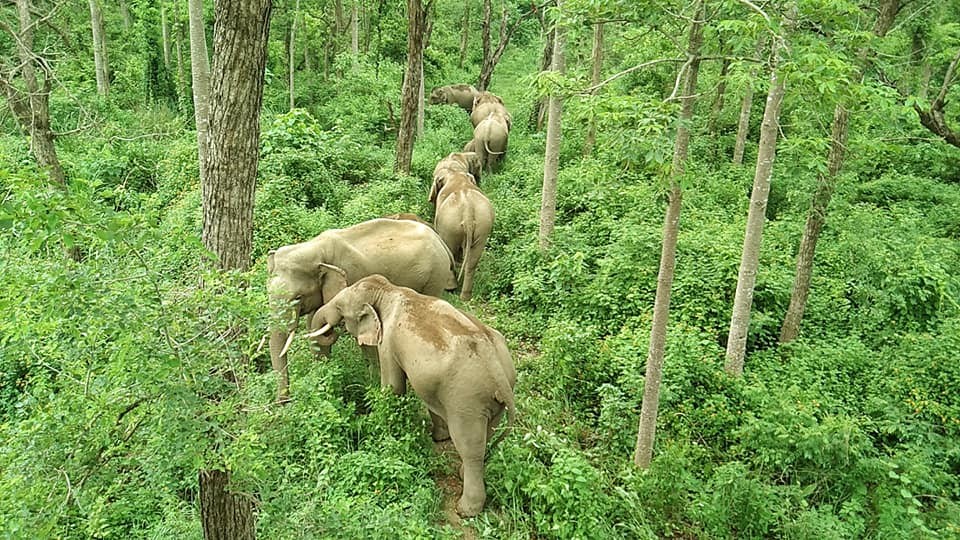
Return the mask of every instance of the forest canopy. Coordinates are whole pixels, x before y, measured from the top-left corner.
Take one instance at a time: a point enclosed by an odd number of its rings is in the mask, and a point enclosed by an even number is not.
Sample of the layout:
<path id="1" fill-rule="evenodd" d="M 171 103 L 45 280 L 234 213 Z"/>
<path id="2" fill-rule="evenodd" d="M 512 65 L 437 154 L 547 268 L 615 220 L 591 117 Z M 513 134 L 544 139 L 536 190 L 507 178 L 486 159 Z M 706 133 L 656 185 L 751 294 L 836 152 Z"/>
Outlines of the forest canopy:
<path id="1" fill-rule="evenodd" d="M 11 0 L 0 3 L 0 431 L 0 536 L 12 538 L 863 538 L 953 538 L 960 534 L 960 3 L 915 1 L 677 2 L 466 0 L 255 0 L 246 16 L 235 0 Z M 495 216 L 475 271 L 454 269 L 461 288 L 438 296 L 504 336 L 515 370 L 515 422 L 486 456 L 484 509 L 474 517 L 458 517 L 460 450 L 431 440 L 431 415 L 414 390 L 395 396 L 352 336 L 344 335 L 323 358 L 299 332 L 278 356 L 272 331 L 282 324 L 269 287 L 275 250 L 383 216 L 414 214 L 443 233 L 436 200 L 437 164 L 466 145 L 491 159 L 468 173 Z M 498 97 L 503 109 L 480 118 L 433 90 L 458 83 Z M 235 531 L 210 529 L 214 488 L 243 515 Z M 503 148 L 476 127 L 491 115 L 502 124 Z M 278 393 L 280 356 L 289 375 L 289 394 Z M 464 272 L 473 280 L 472 298 L 462 290 Z"/>

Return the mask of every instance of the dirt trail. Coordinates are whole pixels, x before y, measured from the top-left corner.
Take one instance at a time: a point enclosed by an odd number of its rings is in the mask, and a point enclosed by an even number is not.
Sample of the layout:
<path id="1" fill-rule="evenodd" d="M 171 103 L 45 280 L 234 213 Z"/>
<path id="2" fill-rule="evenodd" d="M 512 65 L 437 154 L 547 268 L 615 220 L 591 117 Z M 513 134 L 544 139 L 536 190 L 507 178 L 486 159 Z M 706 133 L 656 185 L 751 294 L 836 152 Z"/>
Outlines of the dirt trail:
<path id="1" fill-rule="evenodd" d="M 442 510 L 447 522 L 456 530 L 462 533 L 462 540 L 477 540 L 477 535 L 474 529 L 464 524 L 456 510 L 456 505 L 462 490 L 462 482 L 457 472 L 460 467 L 460 460 L 451 440 L 435 443 L 435 451 L 444 456 L 450 465 L 450 473 L 438 475 L 436 480 L 443 493 Z"/>

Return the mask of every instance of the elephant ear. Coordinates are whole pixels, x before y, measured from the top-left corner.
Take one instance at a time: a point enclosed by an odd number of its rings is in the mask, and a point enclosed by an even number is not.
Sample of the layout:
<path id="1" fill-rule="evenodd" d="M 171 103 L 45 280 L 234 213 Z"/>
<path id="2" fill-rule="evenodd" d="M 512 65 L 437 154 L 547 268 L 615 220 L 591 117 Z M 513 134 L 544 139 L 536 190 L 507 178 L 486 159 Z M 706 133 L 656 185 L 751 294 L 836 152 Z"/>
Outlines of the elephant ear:
<path id="1" fill-rule="evenodd" d="M 428 196 L 428 201 L 435 204 L 438 195 L 443 186 L 443 174 L 435 176 Z"/>
<path id="2" fill-rule="evenodd" d="M 330 302 L 337 293 L 347 287 L 346 272 L 340 268 L 333 265 L 323 263 L 319 263 L 320 271 L 320 278 L 322 301 L 324 304 Z"/>
<path id="3" fill-rule="evenodd" d="M 382 340 L 382 327 L 380 318 L 373 307 L 369 304 L 364 304 L 357 321 L 356 334 L 357 342 L 361 345 L 378 346 Z"/>

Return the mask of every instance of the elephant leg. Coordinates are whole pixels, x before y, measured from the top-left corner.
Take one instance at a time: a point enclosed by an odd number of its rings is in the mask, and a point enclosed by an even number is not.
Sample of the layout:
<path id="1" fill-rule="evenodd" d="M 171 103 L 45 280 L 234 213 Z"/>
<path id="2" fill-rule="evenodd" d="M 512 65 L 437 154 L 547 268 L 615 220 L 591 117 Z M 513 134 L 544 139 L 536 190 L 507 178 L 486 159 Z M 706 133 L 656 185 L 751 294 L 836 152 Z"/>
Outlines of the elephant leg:
<path id="1" fill-rule="evenodd" d="M 478 265 L 481 255 L 482 257 L 484 244 L 479 242 L 470 249 L 464 262 L 463 282 L 460 297 L 463 300 L 470 300 L 472 296 L 474 277 L 475 271 Z"/>
<path id="2" fill-rule="evenodd" d="M 432 439 L 437 442 L 450 439 L 450 435 L 446 421 L 441 417 L 430 411 L 430 414 L 432 422 Z"/>
<path id="3" fill-rule="evenodd" d="M 488 421 L 486 435 L 486 440 L 489 441 L 492 439 L 495 430 L 499 425 L 505 409 L 502 409 L 498 412 Z"/>
<path id="4" fill-rule="evenodd" d="M 448 426 L 452 440 L 462 462 L 463 492 L 457 504 L 457 511 L 461 516 L 468 517 L 476 516 L 482 511 L 485 501 L 485 486 L 483 477 L 484 469 L 484 458 L 486 442 L 487 419 L 482 417 L 470 418 L 452 418 Z"/>
<path id="5" fill-rule="evenodd" d="M 380 354 L 380 369 L 381 387 L 391 387 L 395 395 L 404 395 L 406 391 L 406 375 L 397 363 L 390 358 L 381 351 Z"/>

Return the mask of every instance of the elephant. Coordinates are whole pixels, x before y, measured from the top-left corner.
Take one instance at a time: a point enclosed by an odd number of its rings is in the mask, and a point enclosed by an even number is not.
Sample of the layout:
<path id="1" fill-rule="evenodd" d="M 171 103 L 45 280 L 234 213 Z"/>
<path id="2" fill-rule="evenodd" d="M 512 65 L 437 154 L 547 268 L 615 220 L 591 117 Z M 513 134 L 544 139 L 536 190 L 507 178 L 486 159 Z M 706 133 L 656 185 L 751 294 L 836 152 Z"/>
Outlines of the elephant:
<path id="1" fill-rule="evenodd" d="M 499 167 L 499 164 L 507 150 L 509 131 L 508 123 L 504 117 L 498 113 L 491 113 L 475 127 L 473 139 L 465 145 L 464 152 L 472 151 L 480 155 L 483 171 L 492 172 Z"/>
<path id="2" fill-rule="evenodd" d="M 475 152 L 469 151 L 467 152 L 457 152 L 451 153 L 437 164 L 434 171 L 434 179 L 446 172 L 465 172 L 473 175 L 477 185 L 479 185 L 482 168 L 482 162 L 479 154 Z"/>
<path id="3" fill-rule="evenodd" d="M 341 291 L 313 316 L 314 336 L 322 338 L 343 320 L 347 330 L 362 345 L 376 346 L 379 352 L 381 386 L 390 388 L 398 395 L 406 393 L 407 382 L 428 408 L 433 424 L 432 436 L 436 440 L 451 439 L 462 461 L 463 492 L 457 504 L 458 513 L 466 517 L 478 515 L 485 503 L 484 462 L 487 445 L 506 410 L 507 425 L 490 444 L 493 449 L 508 432 L 515 421 L 514 389 L 516 374 L 510 351 L 502 334 L 443 300 L 418 293 L 412 289 L 395 285 L 383 276 L 373 275 L 362 279 Z"/>
<path id="4" fill-rule="evenodd" d="M 460 298 L 466 301 L 472 297 L 473 285 L 475 272 L 491 232 L 494 220 L 494 210 L 489 200 L 477 186 L 472 176 L 464 172 L 448 172 L 435 178 L 429 194 L 429 201 L 436 204 L 434 223 L 435 229 L 453 253 L 455 261 L 460 265 L 458 279 L 462 281 Z"/>
<path id="5" fill-rule="evenodd" d="M 459 106 L 469 113 L 473 110 L 473 105 L 474 99 L 479 93 L 474 86 L 465 84 L 455 84 L 434 88 L 431 92 L 427 102 L 430 104 L 454 104 Z"/>
<path id="6" fill-rule="evenodd" d="M 433 225 L 415 214 L 411 213 L 401 212 L 402 213 L 391 214 L 382 216 L 383 219 L 404 220 L 414 221 L 428 226 L 433 228 Z"/>
<path id="7" fill-rule="evenodd" d="M 455 290 L 457 285 L 452 254 L 438 234 L 430 226 L 414 221 L 379 218 L 360 223 L 347 228 L 328 230 L 306 242 L 285 246 L 270 252 L 267 259 L 268 275 L 267 288 L 272 312 L 278 317 L 271 325 L 270 346 L 272 366 L 279 375 L 277 399 L 281 403 L 289 400 L 289 384 L 286 353 L 298 324 L 299 317 L 313 312 L 335 296 L 337 292 L 360 279 L 371 274 L 382 274 L 395 282 L 432 296 L 439 296 L 445 291 Z M 323 353 L 329 353 L 329 344 L 318 342 Z"/>
<path id="8" fill-rule="evenodd" d="M 505 120 L 507 130 L 509 131 L 512 126 L 512 118 L 506 108 L 502 99 L 498 95 L 485 91 L 479 93 L 474 99 L 471 115 L 471 121 L 475 128 L 478 125 L 492 113 L 500 114 Z"/>

